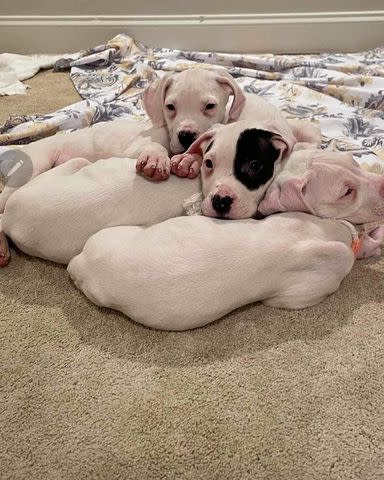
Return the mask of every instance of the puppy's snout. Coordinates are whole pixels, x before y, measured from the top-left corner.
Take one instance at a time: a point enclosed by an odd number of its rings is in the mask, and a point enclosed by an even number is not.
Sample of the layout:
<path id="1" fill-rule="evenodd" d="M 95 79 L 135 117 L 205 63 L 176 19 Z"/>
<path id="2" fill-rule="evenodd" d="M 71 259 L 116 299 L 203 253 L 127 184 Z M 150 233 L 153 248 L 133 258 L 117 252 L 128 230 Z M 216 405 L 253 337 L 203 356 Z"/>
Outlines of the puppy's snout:
<path id="1" fill-rule="evenodd" d="M 197 137 L 197 133 L 187 130 L 183 130 L 178 133 L 178 139 L 180 143 L 183 147 L 184 149 L 188 149 L 191 144 L 195 141 Z"/>
<path id="2" fill-rule="evenodd" d="M 217 194 L 212 197 L 212 206 L 216 212 L 220 215 L 222 215 L 227 214 L 230 210 L 233 202 L 233 198 L 227 195 L 225 196 L 221 196 Z"/>

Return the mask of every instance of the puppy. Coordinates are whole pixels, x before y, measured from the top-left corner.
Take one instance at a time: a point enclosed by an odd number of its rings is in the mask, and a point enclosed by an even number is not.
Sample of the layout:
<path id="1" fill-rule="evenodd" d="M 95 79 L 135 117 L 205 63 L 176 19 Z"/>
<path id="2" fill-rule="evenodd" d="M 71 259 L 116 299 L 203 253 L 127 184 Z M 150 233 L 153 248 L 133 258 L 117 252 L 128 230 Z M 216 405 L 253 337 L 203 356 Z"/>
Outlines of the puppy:
<path id="1" fill-rule="evenodd" d="M 283 168 L 277 175 L 258 208 L 259 212 L 266 216 L 276 212 L 299 211 L 310 213 L 320 217 L 328 218 L 345 219 L 355 224 L 374 222 L 384 215 L 384 176 L 367 172 L 361 168 L 350 153 L 333 152 L 328 149 L 322 150 L 314 148 L 311 144 L 297 143 L 292 154 L 287 160 Z"/>
<path id="2" fill-rule="evenodd" d="M 83 158 L 76 158 L 44 173 L 25 185 L 12 195 L 7 204 L 2 220 L 4 231 L 22 251 L 30 255 L 61 263 L 68 263 L 71 258 L 81 251 L 88 238 L 98 231 L 109 226 L 122 225 L 133 225 L 148 226 L 183 214 L 183 200 L 201 190 L 200 178 L 185 180 L 172 175 L 168 181 L 155 185 L 148 179 L 136 173 L 134 161 L 128 158 L 113 158 L 91 163 Z"/>
<path id="3" fill-rule="evenodd" d="M 137 322 L 153 328 L 167 330 L 185 330 L 203 326 L 248 303 L 260 301 L 267 305 L 283 308 L 303 308 L 316 304 L 335 291 L 353 266 L 356 257 L 378 255 L 384 236 L 384 227 L 375 227 L 360 237 L 356 249 L 353 227 L 337 220 L 323 219 L 304 213 L 279 213 L 260 221 L 249 219 L 227 221 L 198 216 L 174 218 L 146 229 L 138 227 L 115 227 L 100 231 L 88 240 L 81 254 L 73 258 L 67 269 L 78 288 L 95 304 L 119 310 Z"/>
<path id="4" fill-rule="evenodd" d="M 176 75 L 166 75 L 160 80 L 150 85 L 145 92 L 143 98 L 145 109 L 155 128 L 166 126 L 170 137 L 170 150 L 175 154 L 183 152 L 203 133 L 210 128 L 213 124 L 231 122 L 237 120 L 245 104 L 246 97 L 233 77 L 224 70 L 189 69 Z M 229 95 L 233 95 L 233 100 L 227 116 L 226 112 Z"/>

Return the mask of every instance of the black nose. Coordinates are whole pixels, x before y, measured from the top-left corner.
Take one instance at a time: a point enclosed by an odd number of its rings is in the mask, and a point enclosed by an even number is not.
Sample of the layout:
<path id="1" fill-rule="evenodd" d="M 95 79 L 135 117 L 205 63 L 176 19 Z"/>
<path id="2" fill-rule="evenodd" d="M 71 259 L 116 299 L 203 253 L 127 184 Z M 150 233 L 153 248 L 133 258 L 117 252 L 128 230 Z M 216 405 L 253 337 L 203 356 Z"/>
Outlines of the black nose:
<path id="1" fill-rule="evenodd" d="M 181 145 L 186 149 L 196 140 L 196 133 L 194 133 L 190 131 L 180 131 L 178 134 L 178 138 Z"/>
<path id="2" fill-rule="evenodd" d="M 233 200 L 234 199 L 229 196 L 225 196 L 223 197 L 217 194 L 213 196 L 212 201 L 212 205 L 215 210 L 217 213 L 222 215 L 227 213 L 230 211 Z"/>

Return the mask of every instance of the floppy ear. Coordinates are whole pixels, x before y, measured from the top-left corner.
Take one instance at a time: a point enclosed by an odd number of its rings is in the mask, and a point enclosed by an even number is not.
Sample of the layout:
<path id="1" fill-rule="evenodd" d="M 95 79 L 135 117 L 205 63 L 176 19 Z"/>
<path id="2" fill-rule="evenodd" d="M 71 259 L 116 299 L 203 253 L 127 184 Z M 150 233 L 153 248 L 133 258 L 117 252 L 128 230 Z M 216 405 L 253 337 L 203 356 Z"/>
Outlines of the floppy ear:
<path id="1" fill-rule="evenodd" d="M 198 154 L 202 156 L 203 155 L 203 151 L 209 141 L 213 138 L 215 134 L 215 130 L 211 128 L 211 129 L 207 131 L 198 137 L 191 145 L 185 153 L 188 154 Z"/>
<path id="2" fill-rule="evenodd" d="M 271 138 L 271 142 L 275 149 L 280 151 L 278 152 L 280 152 L 276 162 L 281 160 L 290 150 L 290 145 L 284 138 L 279 135 L 275 135 Z"/>
<path id="3" fill-rule="evenodd" d="M 300 120 L 287 120 L 292 130 L 294 136 L 297 142 L 303 142 L 312 144 L 312 146 L 320 146 L 321 142 L 321 133 L 319 125 L 313 122 Z"/>
<path id="4" fill-rule="evenodd" d="M 163 105 L 165 97 L 166 91 L 169 87 L 173 80 L 172 78 L 172 74 L 166 74 L 160 79 L 158 79 L 151 83 L 145 90 L 143 94 L 143 101 L 145 110 L 151 120 L 154 127 L 159 128 L 165 125 L 165 119 L 163 111 Z"/>
<path id="5" fill-rule="evenodd" d="M 378 226 L 372 227 L 365 231 L 362 236 L 361 240 L 362 240 L 361 248 L 357 253 L 357 258 L 366 258 L 380 256 L 381 252 L 381 246 L 383 242 L 384 238 L 384 226 L 380 225 Z"/>
<path id="6" fill-rule="evenodd" d="M 242 110 L 246 100 L 246 97 L 239 85 L 231 75 L 226 71 L 224 70 L 219 72 L 216 78 L 218 82 L 228 93 L 234 97 L 229 113 L 228 120 L 237 120 Z"/>
<path id="7" fill-rule="evenodd" d="M 291 211 L 299 211 L 303 212 L 314 213 L 312 208 L 306 202 L 307 187 L 310 180 L 310 175 L 304 175 L 306 176 L 288 179 L 278 186 L 272 184 L 267 191 L 261 203 L 259 204 L 258 211 L 265 215 L 267 215 L 278 212 Z M 284 199 L 284 203 L 281 203 L 282 195 Z"/>

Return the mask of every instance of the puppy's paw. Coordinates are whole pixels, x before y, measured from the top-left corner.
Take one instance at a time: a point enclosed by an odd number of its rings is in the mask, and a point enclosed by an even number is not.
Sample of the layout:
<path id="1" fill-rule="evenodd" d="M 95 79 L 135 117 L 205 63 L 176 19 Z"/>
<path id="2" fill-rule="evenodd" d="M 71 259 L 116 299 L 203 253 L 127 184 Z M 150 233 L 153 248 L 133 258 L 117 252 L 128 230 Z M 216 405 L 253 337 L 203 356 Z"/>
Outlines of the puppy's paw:
<path id="1" fill-rule="evenodd" d="M 6 236 L 4 232 L 0 232 L 0 268 L 7 266 L 10 260 L 10 252 Z"/>
<path id="2" fill-rule="evenodd" d="M 136 168 L 137 172 L 142 174 L 146 177 L 154 181 L 163 181 L 169 178 L 170 172 L 170 159 L 165 154 L 153 152 L 144 152 L 137 158 Z"/>
<path id="3" fill-rule="evenodd" d="M 202 164 L 202 157 L 198 154 L 194 154 L 184 153 L 173 156 L 171 160 L 171 172 L 176 175 L 180 177 L 187 177 L 193 179 L 197 177 L 200 172 L 200 168 Z"/>

